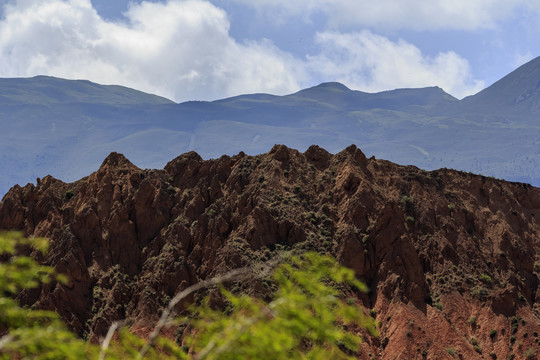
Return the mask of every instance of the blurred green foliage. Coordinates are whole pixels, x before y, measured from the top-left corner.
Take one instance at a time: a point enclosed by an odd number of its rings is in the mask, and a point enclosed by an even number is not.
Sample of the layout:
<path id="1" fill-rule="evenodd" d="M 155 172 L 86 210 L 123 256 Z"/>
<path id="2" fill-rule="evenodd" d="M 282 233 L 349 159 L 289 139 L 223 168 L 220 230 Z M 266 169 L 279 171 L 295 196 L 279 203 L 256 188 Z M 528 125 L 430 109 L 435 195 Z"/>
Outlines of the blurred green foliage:
<path id="1" fill-rule="evenodd" d="M 189 329 L 185 337 L 184 346 L 164 337 L 158 337 L 148 352 L 143 355 L 145 359 L 340 359 L 355 358 L 361 339 L 357 334 L 363 328 L 373 335 L 377 334 L 374 320 L 364 314 L 361 308 L 341 298 L 342 289 L 366 291 L 365 285 L 358 281 L 351 270 L 342 267 L 331 258 L 313 253 L 308 253 L 298 256 L 289 256 L 274 270 L 273 279 L 278 288 L 269 303 L 243 294 L 237 296 L 220 285 L 220 292 L 228 304 L 227 311 L 211 308 L 207 299 L 201 305 L 192 307 L 190 316 L 176 321 L 185 323 Z M 0 287 L 0 359 L 115 359 L 138 358 L 146 340 L 130 333 L 128 329 L 122 327 L 112 342 L 102 347 L 83 341 L 70 332 L 54 312 L 28 309 L 20 306 L 14 296 L 22 290 L 32 288 L 51 281 L 64 282 L 66 278 L 55 274 L 52 268 L 40 265 L 29 256 L 18 255 L 20 249 L 28 248 L 41 253 L 46 252 L 48 244 L 45 239 L 38 238 L 28 239 L 15 232 L 0 234 Z"/>

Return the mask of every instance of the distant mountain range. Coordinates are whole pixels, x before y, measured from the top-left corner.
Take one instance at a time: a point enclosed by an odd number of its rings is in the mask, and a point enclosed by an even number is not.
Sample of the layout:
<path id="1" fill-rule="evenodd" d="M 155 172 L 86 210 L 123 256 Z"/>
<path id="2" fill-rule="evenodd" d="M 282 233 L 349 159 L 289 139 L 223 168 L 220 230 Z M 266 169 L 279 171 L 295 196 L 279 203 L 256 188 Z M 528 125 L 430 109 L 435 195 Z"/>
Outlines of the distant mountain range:
<path id="1" fill-rule="evenodd" d="M 105 157 L 112 151 L 122 152 L 137 165 L 144 168 L 162 168 L 169 159 L 193 149 L 205 159 L 243 151 L 251 155 L 265 152 L 277 142 L 303 151 L 314 143 L 334 153 L 353 143 L 367 154 L 404 164 L 411 164 L 427 169 L 448 167 L 540 186 L 540 57 L 522 66 L 494 84 L 475 95 L 458 100 L 437 87 L 393 90 L 373 94 L 352 90 L 339 83 L 326 83 L 285 96 L 262 94 L 243 95 L 211 102 L 193 101 L 177 104 L 167 99 L 119 86 L 104 86 L 81 80 L 74 81 L 42 76 L 25 79 L 0 79 L 0 169 L 0 197 L 14 184 L 24 184 L 49 174 L 66 181 L 73 181 L 97 169 Z"/>

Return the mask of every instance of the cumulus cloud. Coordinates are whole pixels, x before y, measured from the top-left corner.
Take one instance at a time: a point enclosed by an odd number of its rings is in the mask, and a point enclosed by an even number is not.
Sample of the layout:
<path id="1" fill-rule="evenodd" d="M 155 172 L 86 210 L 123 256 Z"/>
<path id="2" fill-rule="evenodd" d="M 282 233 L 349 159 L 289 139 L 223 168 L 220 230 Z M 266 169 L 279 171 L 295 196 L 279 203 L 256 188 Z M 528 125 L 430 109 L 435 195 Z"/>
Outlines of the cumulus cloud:
<path id="1" fill-rule="evenodd" d="M 367 91 L 376 91 L 396 88 L 439 85 L 458 98 L 481 89 L 482 83 L 473 80 L 467 60 L 452 52 L 441 53 L 432 58 L 424 56 L 418 48 L 402 40 L 395 42 L 369 31 L 343 33 L 335 32 L 321 32 L 315 36 L 316 52 L 303 59 L 278 49 L 270 40 L 238 42 L 229 33 L 230 22 L 225 11 L 205 0 L 170 0 L 166 2 L 143 2 L 131 5 L 122 21 L 108 21 L 99 16 L 89 0 L 14 0 L 4 7 L 4 15 L 0 22 L 0 77 L 24 77 L 42 74 L 74 79 L 85 79 L 104 84 L 120 84 L 180 101 L 189 100 L 210 100 L 244 93 L 265 92 L 276 94 L 290 93 L 323 81 L 341 81 L 352 88 Z"/>
<path id="2" fill-rule="evenodd" d="M 316 13 L 324 13 L 328 18 L 329 24 L 335 27 L 346 25 L 357 25 L 388 29 L 403 29 L 426 30 L 449 29 L 469 30 L 483 28 L 492 28 L 500 21 L 513 16 L 514 9 L 522 7 L 532 8 L 530 1 L 522 0 L 507 0 L 503 1 L 483 0 L 410 0 L 406 1 L 398 0 L 292 0 L 234 0 L 256 8 L 267 15 L 271 14 L 278 19 L 301 16 L 305 19 L 309 19 L 310 15 Z"/>
<path id="3" fill-rule="evenodd" d="M 109 22 L 101 18 L 92 6 L 90 0 L 48 0 L 38 1 L 18 0 L 4 7 L 4 17 L 0 22 L 0 76 L 7 77 L 45 74 L 67 78 L 86 78 L 96 82 L 121 84 L 149 92 L 157 93 L 177 100 L 198 99 L 213 99 L 239 93 L 261 91 L 276 93 L 290 92 L 298 89 L 290 57 L 268 42 L 239 43 L 229 36 L 229 21 L 225 12 L 208 2 L 196 0 L 185 1 L 171 0 L 166 3 L 143 2 L 139 4 L 132 4 L 125 16 L 125 22 Z"/>
<path id="4" fill-rule="evenodd" d="M 308 58 L 307 68 L 314 72 L 326 75 L 327 80 L 336 80 L 344 83 L 353 88 L 373 92 L 397 88 L 440 86 L 446 91 L 459 98 L 475 93 L 483 88 L 484 84 L 473 79 L 468 62 L 453 52 L 440 53 L 432 58 L 424 56 L 418 48 L 413 45 L 402 40 L 395 42 L 366 30 L 359 32 L 349 33 L 325 32 L 317 34 L 316 40 L 320 44 L 322 51 L 318 54 Z"/>

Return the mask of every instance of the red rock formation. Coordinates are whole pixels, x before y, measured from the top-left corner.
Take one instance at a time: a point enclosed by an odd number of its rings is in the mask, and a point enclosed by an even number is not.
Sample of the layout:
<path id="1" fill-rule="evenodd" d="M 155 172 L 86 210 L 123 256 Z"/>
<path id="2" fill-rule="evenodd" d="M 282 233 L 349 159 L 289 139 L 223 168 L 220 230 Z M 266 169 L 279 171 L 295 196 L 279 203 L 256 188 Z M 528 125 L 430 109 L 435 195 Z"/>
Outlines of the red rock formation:
<path id="1" fill-rule="evenodd" d="M 204 161 L 193 151 L 170 161 L 163 170 L 140 170 L 117 152 L 110 155 L 97 172 L 71 185 L 47 176 L 35 185 L 15 186 L 0 203 L 0 228 L 23 230 L 26 234 L 51 238 L 51 251 L 44 261 L 71 276 L 68 285 L 53 284 L 23 295 L 23 301 L 58 311 L 75 332 L 91 336 L 102 336 L 112 321 L 125 318 L 134 331 L 145 332 L 157 319 L 161 309 L 176 292 L 196 282 L 235 267 L 270 258 L 278 251 L 291 248 L 312 249 L 333 254 L 368 284 L 371 290 L 367 295 L 350 293 L 380 321 L 380 339 L 367 338 L 358 357 L 393 359 L 433 359 L 454 357 L 466 359 L 524 357 L 527 350 L 539 347 L 540 195 L 538 188 L 445 169 L 428 172 L 412 166 L 399 166 L 383 160 L 369 159 L 353 145 L 335 156 L 314 145 L 302 153 L 277 144 L 269 153 L 256 156 L 239 155 Z M 264 284 L 236 284 L 261 294 L 265 293 Z"/>

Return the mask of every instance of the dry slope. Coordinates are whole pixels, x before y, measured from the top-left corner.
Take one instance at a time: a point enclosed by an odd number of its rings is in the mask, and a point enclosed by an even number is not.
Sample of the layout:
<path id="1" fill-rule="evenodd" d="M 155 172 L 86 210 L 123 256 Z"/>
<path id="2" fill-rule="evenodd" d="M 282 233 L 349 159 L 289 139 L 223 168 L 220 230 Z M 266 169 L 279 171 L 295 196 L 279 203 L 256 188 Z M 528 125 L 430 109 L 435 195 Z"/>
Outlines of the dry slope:
<path id="1" fill-rule="evenodd" d="M 304 153 L 276 144 L 269 153 L 256 156 L 238 155 L 205 161 L 192 151 L 169 162 L 163 170 L 140 170 L 120 154 L 112 153 L 95 173 L 70 185 L 47 175 L 35 185 L 14 186 L 0 203 L 0 229 L 22 229 L 26 234 L 52 238 L 52 249 L 44 261 L 72 277 L 68 285 L 54 284 L 23 295 L 23 300 L 42 308 L 56 309 L 76 333 L 94 338 L 103 334 L 113 319 L 127 319 L 133 331 L 145 333 L 156 320 L 161 308 L 176 292 L 196 282 L 238 266 L 273 257 L 278 252 L 287 248 L 314 249 L 335 255 L 343 264 L 354 269 L 372 290 L 367 295 L 347 293 L 380 321 L 380 339 L 367 339 L 358 357 L 391 359 L 496 358 L 532 358 L 539 354 L 540 313 L 538 277 L 540 270 L 540 189 L 446 169 L 429 172 L 364 156 L 354 145 L 334 155 L 314 145 Z M 235 285 L 264 295 L 264 283 Z"/>

